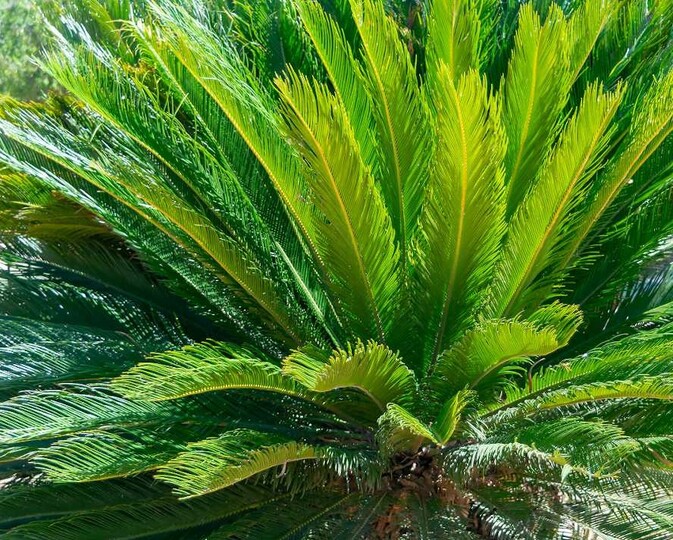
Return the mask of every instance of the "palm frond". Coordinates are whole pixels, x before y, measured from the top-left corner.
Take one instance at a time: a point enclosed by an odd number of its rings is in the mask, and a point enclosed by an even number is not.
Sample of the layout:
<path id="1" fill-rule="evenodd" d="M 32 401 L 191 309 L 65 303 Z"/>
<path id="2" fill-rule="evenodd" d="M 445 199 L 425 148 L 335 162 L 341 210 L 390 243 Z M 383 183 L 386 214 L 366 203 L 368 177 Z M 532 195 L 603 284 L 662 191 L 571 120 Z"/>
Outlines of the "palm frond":
<path id="1" fill-rule="evenodd" d="M 393 307 L 398 285 L 397 268 L 398 253 L 395 248 L 394 235 L 390 220 L 370 173 L 363 162 L 343 105 L 323 86 L 310 82 L 303 76 L 290 73 L 287 79 L 276 82 L 284 102 L 289 134 L 296 142 L 299 151 L 310 168 L 307 172 L 314 202 L 321 215 L 315 222 L 317 248 L 324 258 L 330 261 L 329 269 L 334 295 L 340 298 L 340 306 L 349 318 L 351 332 L 364 338 L 375 338 L 385 342 L 386 330 L 383 324 Z"/>
<path id="2" fill-rule="evenodd" d="M 309 396 L 290 378 L 285 376 L 277 366 L 260 358 L 252 351 L 232 345 L 217 343 L 203 343 L 188 346 L 181 350 L 155 354 L 146 362 L 142 362 L 112 381 L 111 389 L 128 398 L 149 401 L 174 400 L 201 393 L 237 389 L 252 389 L 275 392 L 292 396 Z"/>
<path id="3" fill-rule="evenodd" d="M 673 288 L 671 277 L 673 160 L 673 0 L 122 0 L 66 0 L 43 14 L 54 36 L 39 63 L 62 82 L 63 92 L 30 104 L 0 97 L 0 537 L 25 540 L 281 538 L 314 539 L 669 540 L 673 529 Z"/>
<path id="4" fill-rule="evenodd" d="M 314 447 L 293 441 L 273 440 L 269 435 L 247 430 L 233 430 L 218 437 L 188 444 L 186 450 L 160 468 L 157 477 L 174 486 L 174 492 L 184 499 L 199 496 L 226 488 L 267 470 L 297 461 L 321 459 L 321 450 Z"/>
<path id="5" fill-rule="evenodd" d="M 504 373 L 518 371 L 523 363 L 528 363 L 530 357 L 547 355 L 565 345 L 581 321 L 578 312 L 571 310 L 566 316 L 571 328 L 570 332 L 558 331 L 556 326 L 543 318 L 537 321 L 499 320 L 486 321 L 469 332 L 452 348 L 443 353 L 438 362 L 436 374 L 432 382 L 434 390 L 445 399 L 457 391 L 465 387 L 482 392 L 492 391 L 494 383 L 502 379 Z"/>
<path id="6" fill-rule="evenodd" d="M 30 463 L 43 472 L 49 481 L 60 483 L 85 482 L 104 480 L 112 478 L 132 476 L 154 469 L 163 464 L 183 450 L 190 434 L 186 429 L 184 434 L 175 429 L 163 431 L 131 430 L 120 433 L 102 431 L 78 433 L 76 436 L 61 440 L 45 448 L 40 449 L 31 454 Z M 194 438 L 198 438 L 199 432 L 190 435 Z"/>
<path id="7" fill-rule="evenodd" d="M 483 303 L 501 239 L 505 231 L 505 201 L 503 171 L 499 164 L 503 157 L 505 146 L 503 129 L 500 123 L 498 102 L 490 95 L 486 81 L 474 71 L 464 75 L 456 86 L 447 67 L 441 66 L 432 84 L 437 111 L 437 145 L 429 187 L 429 194 L 420 221 L 424 237 L 417 295 L 421 320 L 428 327 L 425 355 L 427 366 L 435 361 L 437 354 L 451 344 L 474 321 L 475 313 Z"/>
<path id="8" fill-rule="evenodd" d="M 492 52 L 489 38 L 493 31 L 494 18 L 493 13 L 497 6 L 497 2 L 490 0 L 433 0 L 430 4 L 430 10 L 428 16 L 428 35 L 427 42 L 429 71 L 439 68 L 441 64 L 445 65 L 453 82 L 457 83 L 462 75 L 471 70 L 479 71 Z"/>
<path id="9" fill-rule="evenodd" d="M 515 38 L 515 43 L 503 88 L 503 119 L 509 141 L 506 159 L 506 169 L 508 181 L 508 213 L 512 214 L 526 195 L 529 179 L 535 178 L 543 161 L 548 144 L 558 132 L 559 116 L 564 106 L 570 81 L 568 28 L 564 15 L 557 5 L 553 3 L 544 25 L 531 3 L 527 3 L 520 10 L 518 27 Z"/>
<path id="10" fill-rule="evenodd" d="M 373 98 L 373 110 L 377 135 L 383 154 L 383 165 L 379 181 L 400 249 L 400 259 L 405 266 L 408 260 L 410 243 L 414 235 L 416 224 L 422 205 L 425 173 L 431 143 L 428 132 L 416 128 L 427 123 L 427 112 L 422 96 L 415 82 L 415 71 L 408 53 L 399 39 L 395 22 L 386 14 L 382 3 L 371 0 L 351 0 L 350 5 L 361 42 L 361 51 L 368 88 Z"/>
<path id="11" fill-rule="evenodd" d="M 35 540 L 41 539 L 48 535 L 55 535 L 66 540 L 77 540 L 82 538 L 101 539 L 117 536 L 136 538 L 150 537 L 163 534 L 176 536 L 182 531 L 217 522 L 287 497 L 251 486 L 237 486 L 236 488 L 186 503 L 177 501 L 166 494 L 153 500 L 126 502 L 113 507 L 81 512 L 73 516 L 44 520 L 17 526 L 5 534 L 8 538 Z"/>
<path id="12" fill-rule="evenodd" d="M 313 392 L 328 392 L 338 389 L 356 389 L 365 393 L 382 412 L 388 403 L 402 404 L 412 402 L 416 391 L 416 380 L 412 372 L 404 364 L 398 356 L 384 346 L 371 342 L 365 344 L 359 342 L 345 350 L 336 350 L 329 358 L 314 354 L 307 354 L 299 351 L 285 358 L 283 362 L 283 373 L 289 375 Z"/>
<path id="13" fill-rule="evenodd" d="M 149 420 L 157 423 L 166 420 L 178 412 L 179 408 L 146 403 L 132 402 L 112 395 L 103 388 L 87 387 L 80 385 L 71 385 L 63 389 L 35 391 L 23 393 L 0 404 L 2 415 L 0 419 L 0 444 L 15 444 L 30 441 L 47 440 L 73 432 L 90 429 L 114 422 L 120 427 Z"/>
<path id="14" fill-rule="evenodd" d="M 357 503 L 358 494 L 327 494 L 320 497 L 310 495 L 276 505 L 273 513 L 267 508 L 250 514 L 246 519 L 240 520 L 231 525 L 227 525 L 213 532 L 208 538 L 212 540 L 234 539 L 239 540 L 285 540 L 307 536 L 315 536 L 319 538 L 328 533 L 331 523 L 330 518 L 344 513 L 348 506 Z"/>
<path id="15" fill-rule="evenodd" d="M 373 124 L 374 120 L 372 99 L 365 84 L 363 69 L 357 60 L 354 52 L 342 30 L 337 23 L 319 3 L 302 0 L 297 0 L 296 5 L 302 22 L 333 85 L 335 94 L 343 104 L 349 122 L 352 127 L 355 140 L 357 141 L 364 164 L 371 169 L 376 179 L 381 168 L 378 144 L 374 136 Z"/>
<path id="16" fill-rule="evenodd" d="M 303 183 L 298 160 L 287 148 L 280 132 L 280 124 L 266 92 L 257 83 L 254 76 L 231 44 L 215 35 L 200 22 L 186 13 L 183 8 L 169 4 L 160 7 L 155 4 L 153 10 L 161 25 L 162 46 L 167 47 L 198 84 L 205 90 L 232 125 L 267 173 L 287 211 L 302 234 L 303 240 L 310 243 L 312 239 L 309 206 L 303 203 Z"/>
<path id="17" fill-rule="evenodd" d="M 613 160 L 599 177 L 594 187 L 589 194 L 591 202 L 589 207 L 584 211 L 568 249 L 568 254 L 562 262 L 562 266 L 566 266 L 577 249 L 587 240 L 587 236 L 595 227 L 617 195 L 621 188 L 631 180 L 640 168 L 673 131 L 673 113 L 667 105 L 670 101 L 673 90 L 673 70 L 657 79 L 642 99 L 642 102 L 630 125 L 626 138 L 620 145 L 624 150 Z"/>
<path id="18" fill-rule="evenodd" d="M 46 324 L 31 320 L 0 317 L 0 390 L 3 394 L 31 388 L 37 385 L 46 385 L 66 380 L 71 381 L 103 378 L 114 375 L 131 366 L 143 353 L 143 348 L 132 340 L 115 332 Z"/>
<path id="19" fill-rule="evenodd" d="M 438 438 L 430 427 L 425 425 L 410 412 L 397 404 L 391 403 L 378 419 L 379 429 L 376 436 L 385 453 L 392 455 L 398 452 L 406 451 L 413 454 L 424 442 L 430 444 L 439 444 Z"/>
<path id="20" fill-rule="evenodd" d="M 558 269 L 563 267 L 557 262 L 569 256 L 568 251 L 575 239 L 576 229 L 573 212 L 585 200 L 590 185 L 589 181 L 601 160 L 610 138 L 609 125 L 620 103 L 622 92 L 605 93 L 596 86 L 592 86 L 587 91 L 580 106 L 560 136 L 560 141 L 544 167 L 539 181 L 535 183 L 513 218 L 510 226 L 512 232 L 508 238 L 499 273 L 494 285 L 495 315 L 511 315 L 520 312 L 523 305 L 532 307 L 538 305 L 541 299 L 549 297 L 550 289 L 558 278 Z M 545 275 L 537 285 L 531 285 L 532 281 L 541 274 Z"/>

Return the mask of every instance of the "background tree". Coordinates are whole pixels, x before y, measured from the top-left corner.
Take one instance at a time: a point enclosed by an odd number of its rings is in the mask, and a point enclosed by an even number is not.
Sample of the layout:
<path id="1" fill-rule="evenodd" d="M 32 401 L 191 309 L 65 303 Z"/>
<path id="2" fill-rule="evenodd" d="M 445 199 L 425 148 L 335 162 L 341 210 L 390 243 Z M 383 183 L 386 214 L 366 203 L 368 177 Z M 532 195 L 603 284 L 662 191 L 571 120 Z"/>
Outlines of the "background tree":
<path id="1" fill-rule="evenodd" d="M 48 41 L 49 33 L 38 9 L 47 3 L 34 0 L 0 0 L 0 94 L 8 94 L 21 99 L 33 100 L 44 96 L 47 91 L 54 88 L 55 84 L 49 75 L 39 68 L 34 60 Z"/>
<path id="2" fill-rule="evenodd" d="M 641 268 L 666 259 L 673 227 L 670 184 L 673 119 L 673 2 L 440 0 L 413 3 L 372 0 L 215 1 L 210 2 L 71 0 L 52 13 L 57 41 L 42 63 L 69 94 L 31 105 L 7 99 L 0 108 L 0 261 L 0 532 L 7 539 L 178 538 L 449 538 L 534 539 L 600 538 L 668 540 L 673 529 L 673 361 L 670 282 L 665 269 L 643 278 Z"/>

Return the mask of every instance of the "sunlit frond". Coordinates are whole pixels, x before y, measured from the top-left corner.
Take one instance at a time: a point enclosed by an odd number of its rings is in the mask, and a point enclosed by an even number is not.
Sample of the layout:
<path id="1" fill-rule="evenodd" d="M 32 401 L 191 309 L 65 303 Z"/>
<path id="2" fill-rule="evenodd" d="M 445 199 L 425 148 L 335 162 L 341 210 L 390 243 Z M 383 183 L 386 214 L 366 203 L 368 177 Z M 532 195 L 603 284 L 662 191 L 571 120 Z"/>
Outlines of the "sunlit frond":
<path id="1" fill-rule="evenodd" d="M 37 62 L 62 84 L 58 92 L 31 103 L 0 97 L 0 537 L 19 540 L 133 540 L 310 539 L 671 540 L 673 508 L 673 0 L 63 0 L 40 16 L 53 35 Z"/>

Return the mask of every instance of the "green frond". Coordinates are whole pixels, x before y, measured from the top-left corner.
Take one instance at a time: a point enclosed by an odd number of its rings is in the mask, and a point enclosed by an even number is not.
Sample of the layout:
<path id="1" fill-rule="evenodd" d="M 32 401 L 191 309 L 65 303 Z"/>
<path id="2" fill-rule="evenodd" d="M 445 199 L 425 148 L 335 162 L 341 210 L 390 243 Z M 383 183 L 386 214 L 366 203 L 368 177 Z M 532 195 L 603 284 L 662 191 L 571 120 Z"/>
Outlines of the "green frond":
<path id="1" fill-rule="evenodd" d="M 169 493 L 168 487 L 158 485 L 147 479 L 135 478 L 76 484 L 54 484 L 46 482 L 20 482 L 3 486 L 0 492 L 0 526 L 7 527 L 14 523 L 24 522 L 33 519 L 57 519 L 68 514 L 95 511 L 110 505 L 141 503 L 149 500 L 166 497 Z"/>
<path id="2" fill-rule="evenodd" d="M 356 389 L 367 395 L 380 410 L 384 411 L 389 403 L 403 404 L 412 402 L 416 393 L 416 378 L 397 355 L 382 345 L 371 342 L 364 344 L 358 341 L 355 346 L 350 346 L 345 350 L 334 351 L 330 357 L 298 351 L 286 357 L 283 362 L 283 373 L 290 376 L 313 392 L 328 392 L 339 389 Z"/>
<path id="3" fill-rule="evenodd" d="M 521 363 L 528 363 L 530 357 L 550 354 L 567 343 L 568 332 L 563 330 L 559 331 L 550 319 L 546 319 L 543 314 L 538 320 L 525 321 L 511 320 L 493 320 L 484 322 L 469 332 L 453 347 L 442 354 L 438 362 L 436 372 L 432 380 L 433 389 L 441 396 L 449 396 L 454 392 L 466 387 L 480 391 L 491 391 L 506 372 L 517 370 Z M 569 324 L 576 329 L 581 319 L 577 317 L 577 311 L 570 310 Z"/>
<path id="4" fill-rule="evenodd" d="M 490 422 L 498 422 L 504 419 L 516 419 L 529 418 L 539 414 L 560 409 L 575 410 L 594 405 L 606 400 L 639 400 L 668 401 L 673 400 L 673 383 L 670 376 L 649 377 L 645 376 L 632 380 L 617 380 L 602 382 L 591 382 L 548 391 L 536 398 L 529 399 L 495 413 L 488 413 Z"/>
<path id="5" fill-rule="evenodd" d="M 264 508 L 252 513 L 247 517 L 217 530 L 208 536 L 208 540 L 224 540 L 228 539 L 245 540 L 284 540 L 314 536 L 321 538 L 323 534 L 328 534 L 332 524 L 330 518 L 339 517 L 344 514 L 348 506 L 357 504 L 359 495 L 353 493 L 344 495 L 326 493 L 319 496 L 311 494 L 275 505 L 273 509 Z"/>
<path id="6" fill-rule="evenodd" d="M 503 171 L 500 163 L 504 155 L 505 143 L 498 102 L 490 93 L 487 81 L 475 71 L 465 74 L 456 85 L 447 66 L 441 64 L 432 91 L 437 112 L 436 129 L 437 144 L 433 158 L 427 197 L 420 221 L 423 237 L 421 241 L 418 288 L 415 293 L 420 319 L 427 330 L 425 350 L 425 365 L 432 365 L 438 355 L 469 327 L 484 300 L 505 228 L 504 216 L 505 210 Z"/>
<path id="7" fill-rule="evenodd" d="M 76 436 L 61 440 L 45 448 L 35 451 L 30 457 L 30 463 L 45 474 L 48 480 L 58 483 L 85 482 L 104 480 L 117 477 L 131 476 L 155 469 L 186 448 L 183 441 L 168 429 L 166 433 L 132 430 L 128 432 L 116 433 L 102 431 L 78 433 Z"/>
<path id="8" fill-rule="evenodd" d="M 377 433 L 377 440 L 385 452 L 391 455 L 398 452 L 406 451 L 413 454 L 425 443 L 441 444 L 432 429 L 425 425 L 410 412 L 397 404 L 392 403 L 387 406 L 386 411 L 378 418 L 379 429 Z"/>
<path id="9" fill-rule="evenodd" d="M 552 4 L 544 24 L 531 3 L 525 3 L 520 11 L 514 47 L 504 82 L 503 95 L 503 120 L 509 142 L 506 159 L 506 170 L 508 181 L 508 213 L 512 215 L 524 198 L 532 179 L 536 177 L 545 156 L 548 145 L 558 132 L 559 116 L 564 107 L 570 82 L 568 26 L 563 13 L 557 4 Z"/>
<path id="10" fill-rule="evenodd" d="M 289 133 L 308 166 L 307 174 L 313 202 L 320 213 L 314 224 L 318 249 L 326 261 L 331 279 L 330 284 L 342 310 L 349 320 L 351 332 L 363 338 L 375 338 L 384 342 L 387 330 L 382 321 L 388 321 L 398 295 L 398 258 L 391 221 L 370 172 L 365 166 L 342 102 L 338 101 L 326 87 L 290 71 L 286 79 L 276 81 L 282 98 Z"/>
<path id="11" fill-rule="evenodd" d="M 611 24 L 616 17 L 619 6 L 619 2 L 584 0 L 574 12 L 569 22 L 568 34 L 571 45 L 569 53 L 569 65 L 573 74 L 571 81 L 577 79 L 603 31 Z"/>
<path id="12" fill-rule="evenodd" d="M 235 283 L 292 335 L 291 324 L 287 318 L 287 309 L 280 311 L 277 302 L 282 302 L 275 287 L 259 270 L 252 251 L 245 243 L 247 239 L 238 237 L 230 227 L 237 224 L 236 230 L 246 230 L 252 220 L 248 215 L 246 224 L 240 215 L 223 226 L 208 209 L 229 206 L 239 209 L 243 206 L 227 188 L 227 170 L 222 168 L 190 138 L 176 117 L 175 111 L 155 101 L 149 89 L 120 69 L 108 65 L 109 57 L 95 58 L 89 50 L 72 49 L 67 56 L 53 55 L 47 59 L 47 67 L 56 79 L 101 116 L 103 120 L 128 135 L 129 143 L 148 153 L 166 169 L 155 174 L 151 185 L 134 189 L 129 182 L 121 183 L 141 200 L 137 202 L 155 210 L 156 218 L 168 223 L 175 233 L 180 235 L 226 276 L 219 278 Z M 207 182 L 199 185 L 193 179 L 221 178 L 215 186 Z M 206 194 L 219 191 L 221 201 L 216 202 Z M 115 88 L 114 92 L 104 91 L 108 88 Z"/>
<path id="13" fill-rule="evenodd" d="M 578 418 L 560 418 L 536 423 L 510 430 L 502 427 L 492 434 L 491 440 L 500 441 L 510 441 L 515 438 L 517 442 L 532 445 L 541 450 L 563 456 L 575 469 L 590 472 L 596 478 L 619 478 L 631 476 L 637 477 L 647 469 L 666 469 L 666 463 L 671 454 L 671 442 L 669 437 L 654 436 L 650 437 L 632 437 L 621 427 L 608 422 Z"/>
<path id="14" fill-rule="evenodd" d="M 493 405 L 493 409 L 500 409 L 536 397 L 556 388 L 595 381 L 626 380 L 636 377 L 662 375 L 670 371 L 669 361 L 671 357 L 670 341 L 667 336 L 656 333 L 651 336 L 639 335 L 590 351 L 577 358 L 568 360 L 557 365 L 546 367 L 530 375 L 526 385 L 512 385 L 505 387 L 504 398 L 498 403 Z"/>
<path id="15" fill-rule="evenodd" d="M 617 204 L 623 207 L 623 212 L 618 212 L 612 224 L 587 250 L 588 254 L 568 281 L 574 283 L 573 297 L 575 301 L 585 305 L 588 310 L 600 311 L 612 321 L 638 317 L 650 308 L 666 302 L 666 292 L 669 281 L 665 276 L 666 268 L 656 269 L 650 279 L 643 279 L 641 269 L 643 265 L 656 265 L 667 257 L 667 242 L 672 234 L 673 218 L 671 211 L 670 173 L 662 161 L 662 156 L 669 153 L 673 138 L 669 136 L 666 142 L 645 164 L 636 176 L 642 188 L 636 192 L 626 189 L 618 196 Z M 606 247 L 606 257 L 598 259 L 589 254 L 599 243 Z"/>
<path id="16" fill-rule="evenodd" d="M 292 379 L 284 375 L 278 367 L 265 360 L 259 358 L 254 352 L 238 346 L 223 343 L 208 342 L 187 346 L 181 350 L 156 354 L 150 357 L 149 361 L 140 363 L 112 381 L 111 389 L 127 398 L 152 402 L 178 399 L 188 396 L 209 392 L 237 389 L 251 389 L 272 392 L 292 396 L 307 396 Z"/>
<path id="17" fill-rule="evenodd" d="M 237 486 L 236 488 L 220 492 L 211 496 L 188 502 L 180 502 L 165 493 L 155 499 L 146 499 L 142 501 L 123 501 L 119 504 L 108 508 L 97 509 L 81 512 L 74 515 L 38 521 L 18 526 L 3 534 L 9 539 L 41 540 L 48 536 L 53 536 L 66 540 L 79 540 L 86 538 L 93 540 L 104 540 L 111 537 L 124 538 L 145 538 L 159 535 L 176 536 L 182 532 L 205 525 L 218 522 L 256 508 L 282 500 L 288 496 L 252 486 Z"/>
<path id="18" fill-rule="evenodd" d="M 2 198 L 0 205 L 0 235 L 10 237 L 22 234 L 43 241 L 77 241 L 98 239 L 113 240 L 113 233 L 95 216 L 64 198 L 54 194 L 43 184 L 28 176 L 8 172 L 0 174 L 0 194 Z"/>
<path id="19" fill-rule="evenodd" d="M 179 408 L 147 403 L 132 402 L 112 395 L 101 387 L 88 387 L 80 385 L 70 385 L 62 389 L 34 391 L 24 393 L 0 404 L 0 444 L 13 444 L 50 439 L 70 433 L 94 428 L 112 423 L 119 427 L 136 424 L 145 421 L 160 423 L 179 416 Z"/>
<path id="20" fill-rule="evenodd" d="M 473 391 L 469 390 L 460 390 L 452 397 L 445 402 L 432 425 L 433 432 L 437 434 L 439 444 L 444 445 L 448 443 L 459 431 L 464 409 L 470 404 L 474 397 Z"/>
<path id="21" fill-rule="evenodd" d="M 189 241 L 173 224 L 166 221 L 155 208 L 146 204 L 142 198 L 125 187 L 132 177 L 141 191 L 167 194 L 168 190 L 154 189 L 146 182 L 147 178 L 163 174 L 160 169 L 152 169 L 153 162 L 145 160 L 146 154 L 133 155 L 134 145 L 120 133 L 106 128 L 100 121 L 87 118 L 77 109 L 68 107 L 68 121 L 67 126 L 43 112 L 23 111 L 19 114 L 22 126 L 0 119 L 5 137 L 0 140 L 0 154 L 10 157 L 12 165 L 27 174 L 39 179 L 101 215 L 132 244 L 161 275 L 167 275 L 173 287 L 201 303 L 205 301 L 209 309 L 217 311 L 238 326 L 247 326 L 249 331 L 254 331 L 239 302 L 227 288 L 232 282 L 225 276 L 220 274 L 220 279 L 213 279 L 213 267 L 201 260 L 201 256 L 189 257 Z M 103 155 L 82 143 L 98 136 L 103 137 L 114 150 Z M 215 232 L 209 229 L 200 231 L 199 235 L 211 236 Z M 184 204 L 176 203 L 175 209 L 183 208 Z M 257 331 L 261 343 L 266 339 Z M 161 204 L 166 204 L 168 200 L 162 199 Z M 187 216 L 195 212 L 187 210 Z"/>
<path id="22" fill-rule="evenodd" d="M 359 147 L 363 162 L 373 171 L 380 172 L 381 166 L 379 162 L 381 158 L 377 154 L 379 144 L 374 138 L 372 100 L 365 83 L 363 69 L 357 60 L 354 52 L 342 30 L 337 23 L 319 3 L 306 0 L 297 0 L 296 5 L 298 13 L 334 88 L 335 94 L 343 104 L 348 119 Z"/>
<path id="23" fill-rule="evenodd" d="M 299 169 L 299 160 L 288 149 L 280 131 L 280 123 L 267 94 L 230 43 L 218 36 L 178 6 L 167 4 L 160 7 L 154 4 L 153 11 L 162 27 L 159 36 L 161 48 L 167 47 L 198 84 L 203 88 L 232 125 L 267 173 L 286 210 L 301 232 L 304 241 L 312 243 L 311 212 L 309 206 L 303 203 L 302 196 L 304 185 Z M 315 261 L 320 265 L 320 258 Z"/>
<path id="24" fill-rule="evenodd" d="M 577 229 L 575 211 L 585 202 L 590 186 L 589 181 L 596 171 L 605 152 L 611 136 L 610 123 L 618 108 L 623 93 L 620 89 L 607 94 L 597 86 L 591 86 L 587 90 L 577 111 L 561 134 L 558 144 L 543 167 L 539 180 L 535 182 L 513 217 L 509 227 L 510 231 L 493 289 L 493 313 L 497 316 L 510 316 L 520 312 L 525 305 L 530 310 L 549 296 L 564 268 L 559 262 L 572 256 L 571 248 Z M 543 275 L 534 285 L 534 279 Z"/>
<path id="25" fill-rule="evenodd" d="M 497 2 L 493 0 L 431 0 L 428 18 L 428 33 L 427 44 L 429 60 L 428 70 L 432 73 L 432 69 L 439 69 L 441 64 L 445 65 L 451 80 L 456 84 L 462 75 L 471 70 L 479 70 L 492 53 L 488 39 L 493 29 L 493 15 Z"/>
<path id="26" fill-rule="evenodd" d="M 562 267 L 566 266 L 575 252 L 586 240 L 588 235 L 597 225 L 623 187 L 632 180 L 640 168 L 673 131 L 673 112 L 669 106 L 673 95 L 673 70 L 655 80 L 646 94 L 642 97 L 642 101 L 632 119 L 627 133 L 618 148 L 622 149 L 601 174 L 589 194 L 590 204 L 578 219 L 579 223 L 567 250 L 568 254 L 562 262 Z"/>
<path id="27" fill-rule="evenodd" d="M 225 433 L 219 437 L 188 444 L 186 450 L 159 468 L 156 477 L 174 486 L 174 492 L 183 499 L 199 496 L 226 488 L 270 469 L 282 466 L 297 461 L 322 459 L 321 449 L 298 442 L 275 439 L 271 435 L 247 430 L 233 430 Z"/>
<path id="28" fill-rule="evenodd" d="M 0 97 L 0 537 L 21 540 L 104 540 L 311 539 L 670 540 L 673 523 L 673 153 L 673 0 L 62 0 L 43 11 L 53 36 L 38 62 L 61 82 L 62 90 L 36 103 Z"/>
<path id="29" fill-rule="evenodd" d="M 33 320 L 0 317 L 0 390 L 3 394 L 66 380 L 83 380 L 115 375 L 133 364 L 143 353 L 142 348 L 132 341 L 116 332 L 104 331 L 60 325 L 43 324 Z"/>
<path id="30" fill-rule="evenodd" d="M 564 459 L 539 450 L 531 446 L 515 442 L 513 443 L 481 443 L 445 450 L 443 457 L 443 465 L 447 475 L 457 478 L 467 477 L 471 475 L 485 475 L 495 462 L 510 467 L 516 471 L 524 470 L 531 476 L 538 475 L 543 478 L 562 480 Z"/>
<path id="31" fill-rule="evenodd" d="M 383 3 L 375 0 L 350 0 L 350 6 L 360 39 L 364 74 L 372 100 L 376 138 L 379 142 L 383 156 L 379 184 L 395 231 L 403 266 L 408 263 L 410 243 L 413 239 L 423 200 L 423 191 L 426 183 L 425 172 L 432 143 L 429 131 L 417 128 L 427 124 L 428 111 L 421 92 L 416 83 L 415 70 L 408 52 L 399 38 L 396 22 L 386 14 Z"/>
<path id="32" fill-rule="evenodd" d="M 338 325 L 338 321 L 334 319 L 333 308 L 318 283 L 322 277 L 320 268 L 316 271 L 302 243 L 303 239 L 292 223 L 263 168 L 232 122 L 218 114 L 219 104 L 181 62 L 164 44 L 163 38 L 144 25 L 138 24 L 132 28 L 140 49 L 150 62 L 156 64 L 160 76 L 182 111 L 188 112 L 216 158 L 228 172 L 227 177 L 233 199 L 222 206 L 222 211 L 240 213 L 242 209 L 252 210 L 256 228 L 265 229 L 265 222 L 271 225 L 267 233 L 275 239 L 275 245 L 267 246 L 272 264 L 277 250 L 288 269 L 297 282 L 299 294 L 304 296 L 309 307 L 328 333 L 336 332 L 330 325 Z M 240 234 L 251 227 L 244 225 L 235 231 Z M 259 237 L 264 245 L 264 235 Z"/>

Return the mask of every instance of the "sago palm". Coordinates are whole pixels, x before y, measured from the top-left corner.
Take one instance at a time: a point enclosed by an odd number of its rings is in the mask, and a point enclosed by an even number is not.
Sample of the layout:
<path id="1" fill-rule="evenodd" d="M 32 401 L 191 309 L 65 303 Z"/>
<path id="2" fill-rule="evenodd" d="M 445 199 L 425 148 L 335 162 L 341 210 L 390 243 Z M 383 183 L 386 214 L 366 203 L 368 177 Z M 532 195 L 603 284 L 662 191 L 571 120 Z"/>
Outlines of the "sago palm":
<path id="1" fill-rule="evenodd" d="M 41 64 L 68 92 L 37 104 L 4 100 L 0 108 L 0 248 L 0 537 L 10 540 L 142 538 L 519 539 L 673 539 L 673 284 L 667 268 L 673 228 L 673 0 L 440 0 L 417 2 L 283 0 L 277 1 L 71 0 L 47 9 L 56 40 Z"/>

